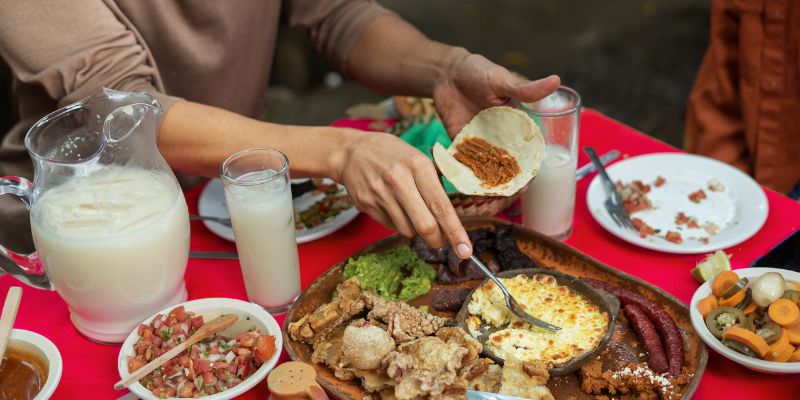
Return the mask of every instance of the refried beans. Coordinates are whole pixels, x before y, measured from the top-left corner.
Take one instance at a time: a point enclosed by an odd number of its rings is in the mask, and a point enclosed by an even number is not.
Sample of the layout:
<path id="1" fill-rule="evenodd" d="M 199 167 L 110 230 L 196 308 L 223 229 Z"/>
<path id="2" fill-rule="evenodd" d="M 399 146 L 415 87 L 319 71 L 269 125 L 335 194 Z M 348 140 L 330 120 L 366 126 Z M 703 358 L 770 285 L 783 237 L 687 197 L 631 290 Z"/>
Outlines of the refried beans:
<path id="1" fill-rule="evenodd" d="M 520 172 L 520 168 L 516 159 L 504 149 L 495 146 L 482 139 L 471 137 L 466 138 L 457 145 L 454 157 L 461 163 L 470 168 L 473 172 L 481 181 L 483 187 L 495 187 L 509 182 Z"/>

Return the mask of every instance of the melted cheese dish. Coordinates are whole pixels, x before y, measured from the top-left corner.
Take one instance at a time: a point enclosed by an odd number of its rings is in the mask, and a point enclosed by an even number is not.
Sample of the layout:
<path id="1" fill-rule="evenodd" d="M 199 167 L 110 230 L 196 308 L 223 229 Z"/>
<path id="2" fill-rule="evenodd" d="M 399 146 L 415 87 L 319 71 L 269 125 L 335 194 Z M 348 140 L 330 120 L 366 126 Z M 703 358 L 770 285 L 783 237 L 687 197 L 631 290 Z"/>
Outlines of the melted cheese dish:
<path id="1" fill-rule="evenodd" d="M 510 312 L 498 287 L 490 281 L 475 291 L 468 306 L 469 316 L 466 321 L 471 334 L 476 337 L 480 336 L 478 330 L 483 324 L 502 329 L 491 334 L 485 344 L 487 350 L 504 359 L 515 358 L 524 362 L 541 361 L 552 367 L 561 365 L 598 346 L 606 332 L 609 319 L 608 314 L 597 306 L 565 286 L 559 285 L 554 277 L 546 274 L 539 274 L 532 277 L 522 275 L 501 279 L 512 295 L 525 310 L 533 316 L 563 328 L 555 333 L 531 327 Z"/>

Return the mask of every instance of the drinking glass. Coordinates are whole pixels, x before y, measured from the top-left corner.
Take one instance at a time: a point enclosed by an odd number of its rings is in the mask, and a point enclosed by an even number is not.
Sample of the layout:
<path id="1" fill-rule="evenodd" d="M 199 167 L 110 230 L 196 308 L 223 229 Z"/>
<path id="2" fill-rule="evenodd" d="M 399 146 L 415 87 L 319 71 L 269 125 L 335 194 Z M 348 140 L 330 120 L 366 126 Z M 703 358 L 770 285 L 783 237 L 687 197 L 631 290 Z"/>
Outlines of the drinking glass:
<path id="1" fill-rule="evenodd" d="M 224 161 L 221 171 L 227 205 L 230 216 L 248 299 L 274 315 L 286 312 L 300 291 L 300 278 L 288 159 L 279 149 L 257 148 L 240 151 Z"/>
<path id="2" fill-rule="evenodd" d="M 558 240 L 564 240 L 572 234 L 576 182 L 575 178 L 577 159 L 577 148 L 581 102 L 579 94 L 569 87 L 561 86 L 549 96 L 535 103 L 524 103 L 520 106 L 539 126 L 546 143 L 544 155 L 540 170 L 522 197 L 522 209 L 523 225 Z"/>

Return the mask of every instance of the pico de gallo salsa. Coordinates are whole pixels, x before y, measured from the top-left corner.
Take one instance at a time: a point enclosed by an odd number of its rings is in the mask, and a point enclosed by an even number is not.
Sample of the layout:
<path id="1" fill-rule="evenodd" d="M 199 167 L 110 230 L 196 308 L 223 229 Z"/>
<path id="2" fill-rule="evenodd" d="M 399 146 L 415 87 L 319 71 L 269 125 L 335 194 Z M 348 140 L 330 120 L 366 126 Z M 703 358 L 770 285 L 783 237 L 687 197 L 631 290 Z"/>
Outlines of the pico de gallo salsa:
<path id="1" fill-rule="evenodd" d="M 141 384 L 159 398 L 177 397 L 182 398 L 194 398 L 219 393 L 239 384 L 250 376 L 276 352 L 274 336 L 264 334 L 251 330 L 231 338 L 218 335 L 195 344 L 140 380 Z M 185 340 L 204 324 L 203 316 L 185 310 L 183 306 L 178 306 L 165 315 L 156 315 L 149 324 L 141 324 L 138 328 L 139 339 L 134 346 L 135 356 L 127 356 L 128 372 L 132 373 Z"/>

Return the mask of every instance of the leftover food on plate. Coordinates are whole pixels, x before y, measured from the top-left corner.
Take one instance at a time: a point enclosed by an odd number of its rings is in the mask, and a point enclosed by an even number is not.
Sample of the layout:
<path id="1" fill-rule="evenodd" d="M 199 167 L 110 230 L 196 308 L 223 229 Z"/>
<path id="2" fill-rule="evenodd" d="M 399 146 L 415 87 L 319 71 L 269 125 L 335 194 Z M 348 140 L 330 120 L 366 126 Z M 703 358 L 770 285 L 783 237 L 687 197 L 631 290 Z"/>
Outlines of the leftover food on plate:
<path id="1" fill-rule="evenodd" d="M 294 201 L 298 202 L 300 197 L 310 196 L 316 200 L 311 204 L 304 207 L 295 207 L 295 225 L 297 230 L 304 229 L 310 229 L 320 225 L 333 219 L 342 212 L 354 207 L 343 186 L 327 179 L 311 179 L 298 184 L 292 184 L 292 190 Z"/>
<path id="2" fill-rule="evenodd" d="M 171 397 L 189 398 L 210 395 L 222 392 L 239 384 L 250 376 L 276 352 L 274 336 L 268 335 L 253 330 L 231 337 L 222 336 L 218 334 L 193 345 L 179 355 L 144 377 L 139 382 L 155 396 L 162 398 Z M 158 314 L 147 324 L 141 324 L 138 329 L 139 340 L 134 344 L 135 355 L 127 357 L 128 372 L 132 373 L 193 335 L 204 323 L 203 317 L 178 306 L 165 315 Z"/>
<path id="3" fill-rule="evenodd" d="M 361 287 L 372 291 L 379 296 L 391 300 L 409 300 L 428 293 L 432 286 L 432 281 L 437 277 L 437 271 L 423 260 L 418 257 L 416 253 L 407 246 L 403 246 L 385 253 L 370 254 L 348 260 L 343 273 L 344 281 L 356 276 Z"/>
<path id="4" fill-rule="evenodd" d="M 558 284 L 553 276 L 545 274 L 531 276 L 520 274 L 512 278 L 500 278 L 511 294 L 523 308 L 532 315 L 563 328 L 556 332 L 550 332 L 535 328 L 520 320 L 509 311 L 499 288 L 490 280 L 474 291 L 468 307 L 470 316 L 465 320 L 472 335 L 479 338 L 481 326 L 488 326 L 497 330 L 490 334 L 485 342 L 486 349 L 499 358 L 506 359 L 513 358 L 528 362 L 536 361 L 543 362 L 548 368 L 562 365 L 599 345 L 606 333 L 610 316 L 598 306 L 567 287 Z"/>
<path id="5" fill-rule="evenodd" d="M 7 347 L 0 364 L 0 399 L 10 399 L 29 400 L 35 398 L 42 388 L 48 377 L 47 360 L 21 348 L 14 346 L 12 341 Z"/>
<path id="6" fill-rule="evenodd" d="M 697 304 L 698 311 L 705 319 L 706 327 L 712 335 L 727 347 L 746 356 L 776 362 L 800 362 L 800 284 L 785 280 L 781 274 L 774 272 L 767 272 L 754 279 L 740 278 L 735 271 L 725 270 L 716 275 L 711 283 L 712 294 L 700 300 Z"/>
<path id="7" fill-rule="evenodd" d="M 709 197 L 703 189 L 697 189 L 684 197 L 689 201 L 684 205 L 693 211 L 678 209 L 674 216 L 666 215 L 671 212 L 664 208 L 670 209 L 685 207 L 679 203 L 676 207 L 676 199 L 673 195 L 658 196 L 671 190 L 671 186 L 664 177 L 659 175 L 652 184 L 647 184 L 640 180 L 634 180 L 630 182 L 616 181 L 615 186 L 622 199 L 627 213 L 631 216 L 631 220 L 639 237 L 658 236 L 671 243 L 680 244 L 688 240 L 696 240 L 704 244 L 708 244 L 710 238 L 720 231 L 720 223 L 728 223 L 714 216 L 713 204 L 707 201 Z M 722 194 L 725 190 L 725 186 L 713 178 L 708 183 L 708 190 L 715 194 Z"/>
<path id="8" fill-rule="evenodd" d="M 452 326 L 453 319 L 434 316 L 404 302 L 383 299 L 373 292 L 360 287 L 357 278 L 352 278 L 338 285 L 335 298 L 299 320 L 288 325 L 288 333 L 293 340 L 309 343 L 313 347 L 312 362 L 325 365 L 333 370 L 336 377 L 343 380 L 359 380 L 363 388 L 375 398 L 404 399 L 432 398 L 447 399 L 462 399 L 466 394 L 466 390 L 471 389 L 517 395 L 527 395 L 535 399 L 554 399 L 546 385 L 549 378 L 546 367 L 540 362 L 511 361 L 501 367 L 489 359 L 481 357 L 482 345 L 463 330 Z M 340 310 L 342 303 L 359 305 L 340 314 L 346 317 L 330 318 L 331 310 Z"/>
<path id="9" fill-rule="evenodd" d="M 455 187 L 459 192 L 468 195 L 497 196 L 510 196 L 515 194 L 527 184 L 538 172 L 544 152 L 544 140 L 538 127 L 525 112 L 508 107 L 492 107 L 481 111 L 458 133 L 448 148 L 437 143 L 433 146 L 432 153 L 434 161 L 441 172 Z"/>

